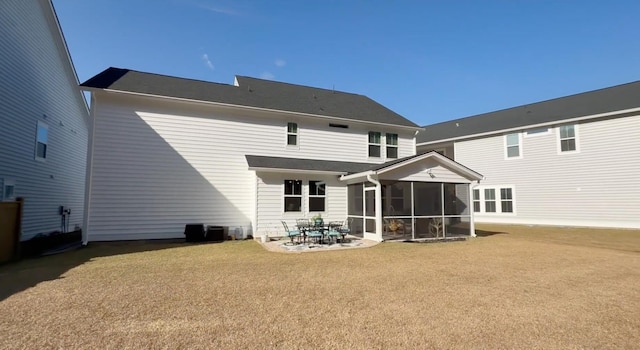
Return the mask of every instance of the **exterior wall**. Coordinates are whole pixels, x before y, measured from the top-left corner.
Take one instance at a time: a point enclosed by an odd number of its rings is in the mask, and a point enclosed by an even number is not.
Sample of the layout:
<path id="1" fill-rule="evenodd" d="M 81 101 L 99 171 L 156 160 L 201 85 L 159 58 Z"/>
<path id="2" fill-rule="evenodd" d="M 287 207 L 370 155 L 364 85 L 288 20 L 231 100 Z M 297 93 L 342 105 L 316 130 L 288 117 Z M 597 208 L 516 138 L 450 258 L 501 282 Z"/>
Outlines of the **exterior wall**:
<path id="1" fill-rule="evenodd" d="M 512 186 L 514 190 L 514 214 L 495 214 L 475 213 L 475 219 L 481 222 L 635 228 L 640 228 L 640 190 L 637 173 L 640 168 L 640 143 L 637 137 L 640 132 L 640 115 L 628 117 L 584 122 L 577 127 L 578 152 L 559 154 L 558 128 L 551 128 L 551 133 L 533 136 L 523 136 L 521 146 L 522 158 L 505 159 L 505 145 L 504 136 L 500 135 L 455 143 L 455 160 L 483 174 L 486 178 L 481 184 L 481 188 L 496 185 Z"/>
<path id="2" fill-rule="evenodd" d="M 380 175 L 381 180 L 415 181 L 420 182 L 434 182 L 457 183 L 470 183 L 471 181 L 460 175 L 448 169 L 432 159 L 428 159 L 428 160 L 396 169 Z"/>
<path id="3" fill-rule="evenodd" d="M 436 144 L 424 145 L 417 146 L 417 153 L 423 153 L 434 150 L 449 158 L 454 159 L 454 149 L 453 142 L 447 142 L 445 143 L 440 143 Z"/>
<path id="4" fill-rule="evenodd" d="M 326 222 L 335 221 L 345 221 L 347 214 L 347 193 L 346 184 L 340 182 L 337 176 L 325 175 L 269 173 L 261 172 L 257 174 L 257 196 L 259 204 L 257 208 L 257 225 L 256 236 L 267 234 L 271 236 L 283 236 L 283 229 L 282 220 L 286 221 L 290 228 L 295 227 L 296 219 L 303 218 L 311 218 L 319 212 L 309 212 L 309 202 L 308 197 L 309 191 L 308 180 L 326 182 L 325 212 L 320 213 Z M 287 179 L 303 180 L 302 195 L 302 212 L 284 212 L 284 182 Z"/>
<path id="5" fill-rule="evenodd" d="M 99 92 L 93 94 L 96 101 L 93 112 L 95 116 L 88 228 L 89 240 L 133 239 L 182 237 L 185 224 L 202 222 L 206 224 L 239 227 L 245 232 L 251 232 L 252 220 L 256 215 L 255 191 L 256 183 L 255 173 L 248 171 L 245 154 L 257 155 L 362 162 L 381 162 L 385 159 L 368 159 L 368 127 L 361 124 L 350 124 L 348 129 L 329 127 L 329 121 L 306 118 L 293 119 L 278 113 L 252 111 L 157 98 Z M 371 130 L 399 133 L 399 157 L 414 155 L 413 133 L 388 130 Z M 297 146 L 286 146 L 287 122 L 298 123 L 299 141 Z"/>
<path id="6" fill-rule="evenodd" d="M 76 77 L 49 1 L 3 0 L 0 5 L 0 183 L 14 182 L 15 186 L 15 197 L 25 197 L 22 240 L 26 240 L 37 234 L 61 229 L 60 205 L 70 207 L 69 229 L 82 225 L 83 217 L 88 111 L 81 93 L 78 89 Z M 48 130 L 47 155 L 45 161 L 35 160 L 36 130 L 38 122 L 46 123 Z"/>

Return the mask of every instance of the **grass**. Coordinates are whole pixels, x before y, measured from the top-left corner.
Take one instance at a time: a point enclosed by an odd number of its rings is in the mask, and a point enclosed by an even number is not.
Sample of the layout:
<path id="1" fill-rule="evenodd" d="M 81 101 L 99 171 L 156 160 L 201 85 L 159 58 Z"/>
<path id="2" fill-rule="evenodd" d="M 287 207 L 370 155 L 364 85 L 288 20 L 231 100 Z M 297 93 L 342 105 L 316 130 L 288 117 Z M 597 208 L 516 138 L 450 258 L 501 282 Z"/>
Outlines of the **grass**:
<path id="1" fill-rule="evenodd" d="M 200 245 L 157 243 L 96 243 L 78 251 L 0 266 L 0 349 L 23 348 L 98 348 L 115 349 L 138 348 L 186 348 L 379 349 L 402 348 L 492 349 L 517 348 L 566 349 L 605 349 L 636 348 L 640 341 L 640 231 L 622 231 L 484 225 L 484 236 L 464 242 L 434 244 L 384 243 L 371 248 L 298 254 L 266 252 L 256 241 L 242 241 Z"/>

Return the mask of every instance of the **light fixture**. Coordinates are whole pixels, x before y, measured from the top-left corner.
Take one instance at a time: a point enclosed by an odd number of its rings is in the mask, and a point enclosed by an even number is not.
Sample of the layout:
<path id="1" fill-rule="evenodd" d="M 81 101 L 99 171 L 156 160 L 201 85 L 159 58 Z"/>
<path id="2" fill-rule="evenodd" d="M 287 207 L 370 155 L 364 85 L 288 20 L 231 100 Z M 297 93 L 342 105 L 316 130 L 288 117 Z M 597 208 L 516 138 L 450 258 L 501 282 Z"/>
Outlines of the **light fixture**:
<path id="1" fill-rule="evenodd" d="M 432 178 L 433 178 L 437 177 L 433 174 L 432 169 L 429 169 L 426 171 L 428 175 Z"/>

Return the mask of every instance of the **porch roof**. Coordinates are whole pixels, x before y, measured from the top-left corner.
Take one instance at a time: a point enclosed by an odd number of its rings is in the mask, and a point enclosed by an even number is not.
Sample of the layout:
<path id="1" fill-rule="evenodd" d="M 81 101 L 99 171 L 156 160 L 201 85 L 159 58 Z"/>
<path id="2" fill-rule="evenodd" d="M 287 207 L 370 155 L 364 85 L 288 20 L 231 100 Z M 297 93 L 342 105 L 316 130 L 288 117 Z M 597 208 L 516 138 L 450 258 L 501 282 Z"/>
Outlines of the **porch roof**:
<path id="1" fill-rule="evenodd" d="M 299 172 L 322 173 L 341 175 L 343 180 L 347 180 L 374 174 L 381 174 L 427 159 L 432 158 L 447 168 L 469 179 L 478 181 L 484 178 L 484 176 L 461 164 L 434 151 L 430 152 L 406 157 L 379 164 L 337 161 L 293 158 L 250 155 L 245 155 L 250 170 L 261 171 L 282 171 Z"/>
<path id="2" fill-rule="evenodd" d="M 370 163 L 362 163 L 324 160 L 277 157 L 250 155 L 245 155 L 250 170 L 263 171 L 281 171 L 302 172 L 325 173 L 339 175 L 344 175 L 363 171 L 370 168 L 374 165 Z"/>
<path id="3" fill-rule="evenodd" d="M 415 163 L 429 159 L 433 159 L 447 169 L 459 174 L 469 180 L 478 181 L 484 179 L 484 176 L 477 172 L 457 162 L 434 151 L 415 155 L 380 164 L 361 171 L 342 176 L 340 180 L 352 180 L 358 178 L 364 178 L 368 175 L 378 175 L 410 165 Z"/>

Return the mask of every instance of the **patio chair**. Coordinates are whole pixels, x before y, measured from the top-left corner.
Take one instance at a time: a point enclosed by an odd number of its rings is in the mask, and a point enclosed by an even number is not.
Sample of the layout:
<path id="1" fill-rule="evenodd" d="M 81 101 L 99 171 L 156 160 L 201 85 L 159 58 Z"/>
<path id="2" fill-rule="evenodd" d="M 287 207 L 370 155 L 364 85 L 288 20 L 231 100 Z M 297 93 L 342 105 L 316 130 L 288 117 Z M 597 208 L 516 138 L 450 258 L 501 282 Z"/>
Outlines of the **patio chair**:
<path id="1" fill-rule="evenodd" d="M 430 220 L 429 227 L 429 232 L 430 234 L 434 234 L 437 239 L 440 235 L 441 232 L 444 238 L 444 230 L 442 218 L 433 218 Z"/>
<path id="2" fill-rule="evenodd" d="M 310 226 L 311 225 L 309 220 L 305 218 L 300 218 L 302 219 L 296 219 L 296 225 L 299 231 L 300 231 L 304 242 L 306 242 L 307 232 L 309 230 Z"/>
<path id="3" fill-rule="evenodd" d="M 288 226 L 285 221 L 281 221 L 285 230 L 285 235 L 291 239 L 291 244 L 294 244 L 294 238 L 299 237 L 300 237 L 301 234 L 299 230 L 289 230 Z"/>
<path id="4" fill-rule="evenodd" d="M 317 241 L 315 242 L 319 244 L 322 242 L 323 236 L 323 232 L 320 230 L 310 229 L 310 230 L 306 232 L 306 237 L 308 237 L 310 239 L 314 239 Z"/>
<path id="5" fill-rule="evenodd" d="M 330 240 L 330 241 L 334 241 L 337 243 L 339 235 L 340 237 L 341 235 L 340 229 L 343 225 L 343 221 L 334 221 L 329 223 L 328 228 L 328 236 Z"/>
<path id="6" fill-rule="evenodd" d="M 341 236 L 341 242 L 344 242 L 345 240 L 345 236 L 351 233 L 351 229 L 350 228 L 352 224 L 352 218 L 346 218 L 341 227 L 337 229 Z"/>

